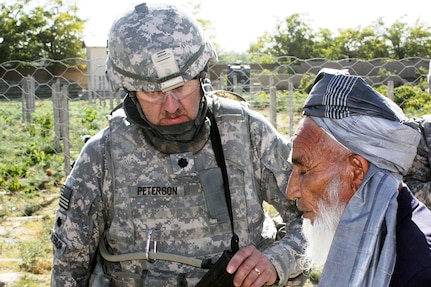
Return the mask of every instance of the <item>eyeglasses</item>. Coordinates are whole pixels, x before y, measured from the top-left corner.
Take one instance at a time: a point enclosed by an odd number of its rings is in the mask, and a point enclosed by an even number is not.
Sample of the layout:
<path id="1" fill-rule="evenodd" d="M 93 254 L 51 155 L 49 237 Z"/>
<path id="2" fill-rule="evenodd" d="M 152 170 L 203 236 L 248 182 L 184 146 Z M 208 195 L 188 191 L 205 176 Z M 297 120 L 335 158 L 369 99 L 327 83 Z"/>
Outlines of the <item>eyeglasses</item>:
<path id="1" fill-rule="evenodd" d="M 199 80 L 195 79 L 187 82 L 183 85 L 172 90 L 165 92 L 158 91 L 156 92 L 151 92 L 137 91 L 136 94 L 137 98 L 146 102 L 153 104 L 161 104 L 165 103 L 167 96 L 171 96 L 178 100 L 183 100 L 188 97 L 192 94 L 198 89 L 199 85 Z"/>

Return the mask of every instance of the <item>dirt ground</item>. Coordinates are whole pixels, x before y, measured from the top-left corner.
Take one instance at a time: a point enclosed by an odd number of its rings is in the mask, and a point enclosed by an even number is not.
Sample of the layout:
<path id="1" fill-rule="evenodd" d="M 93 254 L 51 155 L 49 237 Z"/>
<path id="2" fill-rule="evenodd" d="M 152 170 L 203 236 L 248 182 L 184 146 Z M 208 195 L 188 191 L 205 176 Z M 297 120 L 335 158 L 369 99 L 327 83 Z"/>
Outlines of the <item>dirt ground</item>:
<path id="1" fill-rule="evenodd" d="M 51 246 L 51 242 L 49 239 L 49 233 L 51 229 L 57 204 L 54 200 L 53 203 L 45 207 L 32 216 L 4 217 L 0 217 L 0 287 L 20 287 L 24 286 L 33 287 L 44 287 L 49 286 L 52 259 Z M 317 287 L 308 280 L 303 287 Z"/>
<path id="2" fill-rule="evenodd" d="M 50 230 L 53 225 L 54 216 L 57 205 L 56 194 L 48 199 L 46 206 L 40 209 L 31 216 L 4 216 L 0 217 L 0 287 L 6 286 L 11 287 L 20 287 L 22 286 L 35 287 L 49 286 L 49 280 L 52 262 L 51 243 L 49 239 L 49 234 Z M 8 198 L 7 203 L 11 202 L 14 198 Z"/>

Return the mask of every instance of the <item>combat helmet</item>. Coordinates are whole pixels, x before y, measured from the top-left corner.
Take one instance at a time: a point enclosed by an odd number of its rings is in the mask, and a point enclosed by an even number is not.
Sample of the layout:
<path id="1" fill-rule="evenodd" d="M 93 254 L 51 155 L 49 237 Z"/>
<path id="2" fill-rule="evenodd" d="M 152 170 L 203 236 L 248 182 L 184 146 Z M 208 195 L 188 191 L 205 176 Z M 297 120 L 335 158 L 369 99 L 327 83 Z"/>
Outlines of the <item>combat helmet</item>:
<path id="1" fill-rule="evenodd" d="M 206 37 L 197 21 L 191 16 L 189 11 L 180 6 L 161 3 L 148 2 L 137 5 L 120 17 L 112 24 L 108 38 L 108 56 L 106 62 L 106 74 L 114 92 L 123 87 L 126 91 L 168 91 L 182 85 L 187 81 L 196 77 L 207 67 L 208 63 L 217 61 L 217 55 L 211 43 L 207 41 Z"/>

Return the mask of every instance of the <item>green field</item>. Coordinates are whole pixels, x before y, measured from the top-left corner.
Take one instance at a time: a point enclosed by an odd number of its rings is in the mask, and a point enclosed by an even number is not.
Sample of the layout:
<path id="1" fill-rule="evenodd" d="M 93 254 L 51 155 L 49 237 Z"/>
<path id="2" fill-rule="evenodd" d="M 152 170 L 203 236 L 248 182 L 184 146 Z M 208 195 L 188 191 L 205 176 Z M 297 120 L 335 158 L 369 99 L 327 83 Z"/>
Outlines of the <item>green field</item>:
<path id="1" fill-rule="evenodd" d="M 35 109 L 31 116 L 31 122 L 24 121 L 22 105 L 20 101 L 0 101 L 0 127 L 1 131 L 0 150 L 0 287 L 4 275 L 17 274 L 18 278 L 10 286 L 48 286 L 52 257 L 49 237 L 59 196 L 59 189 L 67 175 L 65 166 L 64 141 L 56 139 L 53 106 L 51 99 L 37 100 Z M 112 108 L 112 102 L 107 101 L 69 101 L 69 121 L 70 155 L 69 159 L 71 163 L 78 155 L 84 143 L 82 139 L 86 135 L 93 135 L 108 125 L 107 116 Z M 276 126 L 282 135 L 288 138 L 291 132 L 291 127 L 295 128 L 301 116 L 301 108 L 306 96 L 295 92 L 294 106 L 291 110 L 288 105 L 289 100 L 286 95 L 277 95 Z M 418 117 L 430 111 L 429 94 L 422 93 L 420 97 L 410 89 L 402 88 L 406 91 L 397 98 L 402 99 L 406 113 L 410 116 Z M 270 119 L 269 96 L 263 93 L 254 98 L 252 107 Z M 294 111 L 293 115 L 289 116 L 289 111 Z M 292 125 L 288 120 L 293 117 Z M 307 286 L 314 286 L 309 281 Z"/>

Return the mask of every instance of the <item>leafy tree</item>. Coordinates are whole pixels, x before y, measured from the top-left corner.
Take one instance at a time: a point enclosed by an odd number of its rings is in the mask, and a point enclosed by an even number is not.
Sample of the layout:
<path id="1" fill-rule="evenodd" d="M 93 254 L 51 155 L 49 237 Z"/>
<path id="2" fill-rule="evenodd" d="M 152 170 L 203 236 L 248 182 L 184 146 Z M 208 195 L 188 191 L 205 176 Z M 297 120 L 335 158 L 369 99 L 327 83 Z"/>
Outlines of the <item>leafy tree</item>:
<path id="1" fill-rule="evenodd" d="M 337 60 L 339 59 L 350 58 L 357 58 L 359 47 L 360 49 L 360 39 L 358 38 L 359 28 L 349 28 L 347 29 L 339 31 L 339 35 L 335 37 L 333 44 L 333 48 L 335 48 L 335 55 L 336 57 L 338 52 L 338 58 L 334 58 Z"/>
<path id="2" fill-rule="evenodd" d="M 358 43 L 357 58 L 364 59 L 384 58 L 389 57 L 388 47 L 384 38 L 385 29 L 384 28 L 384 24 L 380 19 L 374 23 L 370 25 L 365 27 L 356 35 L 356 39 Z"/>
<path id="3" fill-rule="evenodd" d="M 385 38 L 389 41 L 391 45 L 390 50 L 391 57 L 398 59 L 401 59 L 406 57 L 406 52 L 405 48 L 403 44 L 408 36 L 407 24 L 398 20 L 394 23 L 387 29 Z"/>
<path id="4" fill-rule="evenodd" d="M 270 52 L 273 48 L 274 44 L 273 39 L 271 34 L 267 32 L 266 31 L 263 35 L 258 38 L 257 42 L 251 45 L 250 46 L 247 52 L 247 54 L 251 55 L 251 60 L 254 62 L 270 63 L 274 63 L 276 57 L 273 57 L 270 53 Z"/>
<path id="5" fill-rule="evenodd" d="M 418 19 L 412 27 L 410 27 L 399 19 L 388 28 L 384 37 L 391 45 L 389 48 L 390 56 L 397 59 L 400 59 L 408 57 L 429 57 L 431 54 L 431 27 L 422 22 Z"/>
<path id="6" fill-rule="evenodd" d="M 249 52 L 259 52 L 263 54 L 268 54 L 273 57 L 289 56 L 293 56 L 304 59 L 311 58 L 314 56 L 313 46 L 314 44 L 314 34 L 309 24 L 302 20 L 299 14 L 295 13 L 283 20 L 277 22 L 275 31 L 272 35 L 267 33 L 260 37 L 256 43 L 251 46 Z"/>
<path id="7" fill-rule="evenodd" d="M 382 23 L 379 22 L 364 28 L 359 27 L 354 29 L 351 28 L 339 31 L 339 35 L 334 39 L 332 48 L 335 48 L 330 59 L 337 60 L 343 58 L 351 58 L 368 59 L 388 57 L 389 56 L 387 44 L 385 44 L 385 40 L 379 32 Z"/>
<path id="8" fill-rule="evenodd" d="M 56 60 L 83 56 L 82 43 L 82 38 L 85 21 L 76 16 L 78 10 L 76 5 L 66 5 L 63 0 L 47 0 L 43 7 L 38 1 L 30 0 L 20 0 L 9 5 L 2 3 L 0 5 L 0 62 L 4 62 L 12 60 L 33 61 L 45 58 Z"/>
<path id="9" fill-rule="evenodd" d="M 427 57 L 431 57 L 431 26 L 427 25 L 419 20 L 418 19 L 413 27 L 408 28 L 408 34 L 406 38 L 405 47 L 406 54 L 409 56 Z"/>
<path id="10" fill-rule="evenodd" d="M 400 19 L 387 28 L 381 17 L 368 26 L 352 28 L 340 29 L 335 36 L 329 29 L 321 28 L 316 32 L 311 29 L 307 21 L 301 18 L 299 14 L 293 14 L 285 19 L 278 22 L 273 33 L 266 33 L 258 38 L 257 42 L 251 45 L 247 52 L 258 55 L 254 60 L 258 59 L 266 63 L 272 63 L 274 58 L 284 56 L 292 56 L 300 59 L 321 58 L 336 60 L 348 58 L 354 58 L 366 60 L 378 58 L 384 58 L 401 59 L 409 57 L 430 57 L 431 51 L 431 27 L 418 20 L 412 28 Z"/>
<path id="11" fill-rule="evenodd" d="M 285 19 L 287 20 L 278 23 L 275 28 L 280 32 L 274 35 L 274 39 L 276 43 L 271 51 L 273 56 L 295 56 L 303 59 L 310 58 L 314 57 L 313 45 L 314 41 L 314 34 L 310 26 L 306 21 L 302 21 L 299 14 L 293 14 L 289 17 Z"/>
<path id="12" fill-rule="evenodd" d="M 339 54 L 340 52 L 335 49 L 334 44 L 334 37 L 330 29 L 324 28 L 320 28 L 316 35 L 315 34 L 314 50 L 318 53 L 314 57 L 324 58 L 329 59 L 337 59 L 339 58 Z"/>

